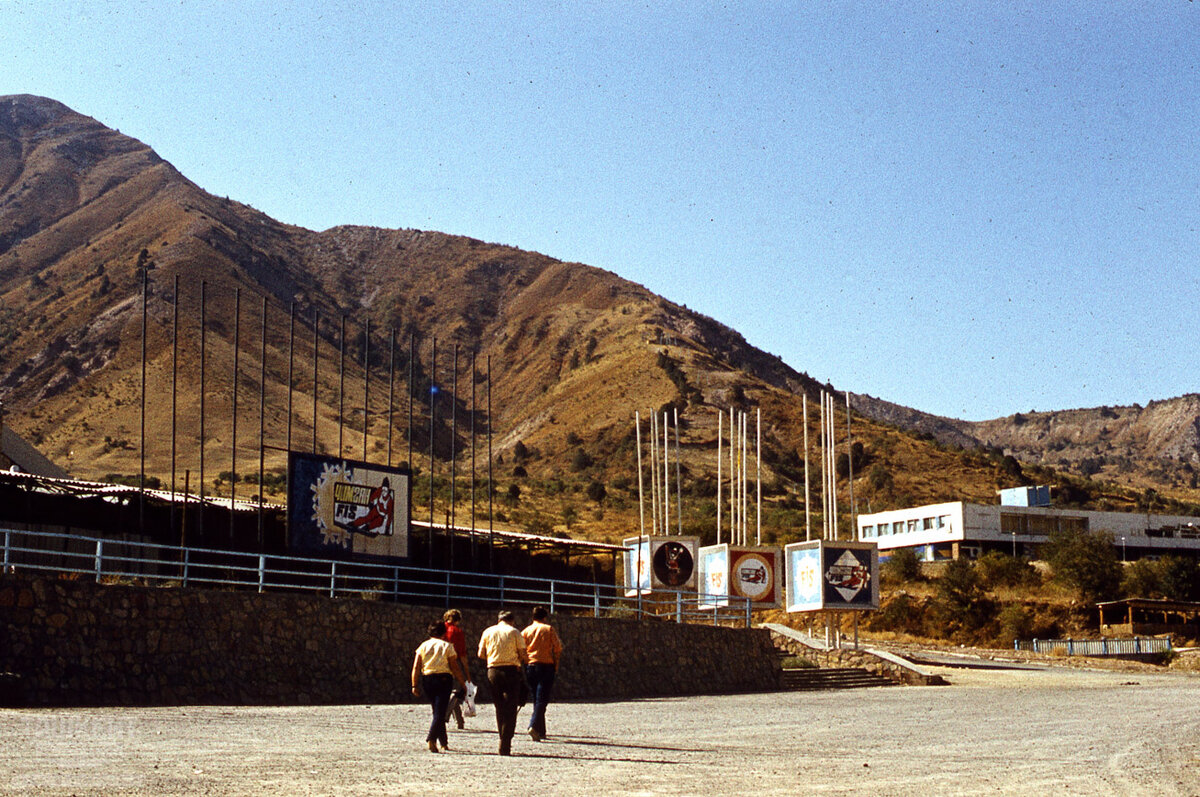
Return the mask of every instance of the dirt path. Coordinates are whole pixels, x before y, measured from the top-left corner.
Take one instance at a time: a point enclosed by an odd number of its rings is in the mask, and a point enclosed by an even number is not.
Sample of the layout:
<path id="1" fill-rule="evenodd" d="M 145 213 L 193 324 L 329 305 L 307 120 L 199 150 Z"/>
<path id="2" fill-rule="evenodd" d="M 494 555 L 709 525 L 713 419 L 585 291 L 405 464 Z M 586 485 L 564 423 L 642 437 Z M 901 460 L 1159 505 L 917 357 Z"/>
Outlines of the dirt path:
<path id="1" fill-rule="evenodd" d="M 548 720 L 552 737 L 539 745 L 518 737 L 512 758 L 499 758 L 488 705 L 464 732 L 451 732 L 449 754 L 433 755 L 422 748 L 428 708 L 414 705 L 263 708 L 214 707 L 0 711 L 0 794 L 256 794 L 402 794 L 407 793 L 688 795 L 702 793 L 793 794 L 799 792 L 894 795 L 1031 793 L 1200 794 L 1200 678 L 1186 675 L 1108 672 L 1052 668 L 1041 670 L 940 670 L 954 685 L 805 693 L 768 694 L 552 705 Z"/>

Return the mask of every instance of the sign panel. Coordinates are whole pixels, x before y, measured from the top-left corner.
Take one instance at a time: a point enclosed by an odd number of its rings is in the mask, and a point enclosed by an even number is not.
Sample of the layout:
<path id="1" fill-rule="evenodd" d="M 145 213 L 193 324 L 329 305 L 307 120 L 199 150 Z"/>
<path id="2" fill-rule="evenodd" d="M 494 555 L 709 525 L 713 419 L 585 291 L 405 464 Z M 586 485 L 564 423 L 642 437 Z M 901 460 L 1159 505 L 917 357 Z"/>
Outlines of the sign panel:
<path id="1" fill-rule="evenodd" d="M 407 558 L 410 527 L 410 475 L 407 470 L 380 466 L 351 460 L 293 452 L 289 452 L 288 517 L 290 547 L 294 550 L 322 554 L 347 551 L 364 555 L 394 558 Z"/>
<path id="2" fill-rule="evenodd" d="M 636 537 L 623 540 L 623 544 L 627 549 L 624 554 L 624 584 L 627 597 L 636 596 L 639 592 L 646 593 L 650 591 L 650 543 L 648 537 Z"/>
<path id="3" fill-rule="evenodd" d="M 878 551 L 874 543 L 817 540 L 789 545 L 786 549 L 786 593 L 785 608 L 788 612 L 834 610 L 871 610 L 879 608 Z"/>
<path id="4" fill-rule="evenodd" d="M 731 548 L 730 553 L 731 562 L 729 579 L 731 588 L 731 594 L 750 599 L 755 605 L 767 605 L 778 607 L 780 600 L 780 572 L 781 558 L 779 548 L 757 547 L 755 548 Z"/>
<path id="5" fill-rule="evenodd" d="M 786 546 L 786 593 L 785 608 L 787 612 L 808 611 L 817 611 L 823 609 L 821 583 L 821 551 L 819 541 L 815 543 L 799 543 Z"/>
<path id="6" fill-rule="evenodd" d="M 699 599 L 701 608 L 711 608 L 715 606 L 727 606 L 729 602 L 729 546 L 725 544 L 702 547 L 699 552 L 700 568 L 700 581 L 698 590 L 701 594 Z"/>
<path id="7" fill-rule="evenodd" d="M 697 567 L 698 537 L 650 537 L 651 585 L 653 589 L 688 590 L 695 590 L 697 582 Z"/>

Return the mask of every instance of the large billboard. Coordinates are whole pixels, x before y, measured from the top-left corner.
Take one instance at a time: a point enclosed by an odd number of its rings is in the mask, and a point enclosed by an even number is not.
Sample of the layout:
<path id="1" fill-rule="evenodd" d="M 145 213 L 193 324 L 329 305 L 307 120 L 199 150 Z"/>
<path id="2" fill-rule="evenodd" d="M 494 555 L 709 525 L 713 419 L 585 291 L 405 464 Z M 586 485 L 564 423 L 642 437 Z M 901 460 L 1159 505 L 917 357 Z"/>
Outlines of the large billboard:
<path id="1" fill-rule="evenodd" d="M 288 519 L 290 547 L 296 551 L 325 554 L 344 552 L 391 558 L 404 558 L 408 556 L 410 524 L 410 475 L 407 470 L 384 467 L 363 462 L 294 452 L 289 452 Z"/>
<path id="2" fill-rule="evenodd" d="M 786 576 L 785 609 L 789 612 L 837 610 L 871 610 L 879 608 L 878 552 L 875 543 L 816 540 L 788 545 L 785 550 Z"/>

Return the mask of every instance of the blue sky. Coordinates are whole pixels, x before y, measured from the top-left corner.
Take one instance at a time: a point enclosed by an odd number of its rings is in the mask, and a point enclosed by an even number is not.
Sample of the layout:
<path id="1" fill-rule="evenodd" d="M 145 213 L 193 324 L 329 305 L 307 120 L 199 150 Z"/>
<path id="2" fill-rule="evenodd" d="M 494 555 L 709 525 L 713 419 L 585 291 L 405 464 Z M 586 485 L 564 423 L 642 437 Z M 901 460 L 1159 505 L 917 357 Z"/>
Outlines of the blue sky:
<path id="1" fill-rule="evenodd" d="M 887 3 L 319 3 L 0 0 L 0 92 L 47 95 L 143 141 L 208 191 L 248 203 L 283 221 L 315 229 L 348 223 L 430 229 L 482 238 L 608 269 L 737 329 L 754 344 L 818 379 L 937 414 L 979 420 L 1018 412 L 1140 403 L 1200 390 L 1195 344 L 1200 280 L 1200 6 L 1189 2 Z"/>

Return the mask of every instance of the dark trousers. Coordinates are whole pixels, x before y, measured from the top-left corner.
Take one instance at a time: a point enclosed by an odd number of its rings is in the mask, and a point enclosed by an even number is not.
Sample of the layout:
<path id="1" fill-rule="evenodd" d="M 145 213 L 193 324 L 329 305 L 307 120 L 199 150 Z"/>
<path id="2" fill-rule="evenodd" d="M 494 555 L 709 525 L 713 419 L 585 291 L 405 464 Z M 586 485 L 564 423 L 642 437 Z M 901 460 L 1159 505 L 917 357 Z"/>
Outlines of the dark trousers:
<path id="1" fill-rule="evenodd" d="M 465 686 L 458 686 L 453 688 L 450 700 L 446 719 L 448 724 L 452 716 L 455 720 L 458 728 L 464 727 L 464 717 L 461 706 L 466 697 L 467 692 Z"/>
<path id="2" fill-rule="evenodd" d="M 522 681 L 522 673 L 518 666 L 505 666 L 503 667 L 488 667 L 487 674 L 495 707 L 497 727 L 500 738 L 499 750 L 502 755 L 507 755 L 511 749 L 511 742 L 515 732 L 517 715 L 520 704 Z"/>
<path id="3" fill-rule="evenodd" d="M 534 663 L 527 666 L 526 675 L 533 701 L 533 710 L 529 725 L 537 734 L 544 737 L 546 733 L 545 720 L 545 712 L 550 699 L 556 673 L 555 664 Z"/>
<path id="4" fill-rule="evenodd" d="M 453 676 L 447 673 L 423 674 L 421 678 L 422 689 L 430 703 L 432 712 L 432 719 L 426 742 L 440 742 L 444 747 L 448 745 L 446 720 L 450 697 L 454 682 Z"/>

